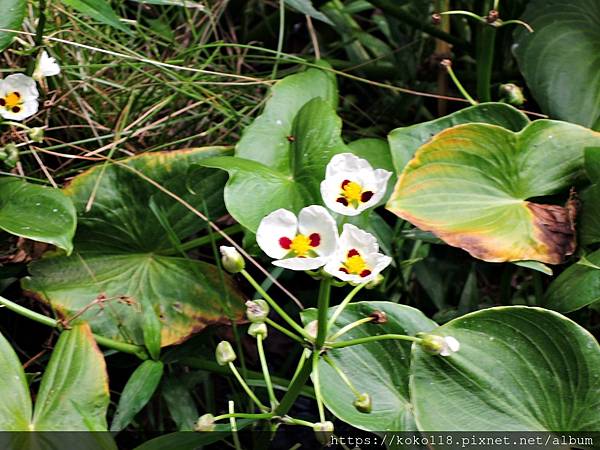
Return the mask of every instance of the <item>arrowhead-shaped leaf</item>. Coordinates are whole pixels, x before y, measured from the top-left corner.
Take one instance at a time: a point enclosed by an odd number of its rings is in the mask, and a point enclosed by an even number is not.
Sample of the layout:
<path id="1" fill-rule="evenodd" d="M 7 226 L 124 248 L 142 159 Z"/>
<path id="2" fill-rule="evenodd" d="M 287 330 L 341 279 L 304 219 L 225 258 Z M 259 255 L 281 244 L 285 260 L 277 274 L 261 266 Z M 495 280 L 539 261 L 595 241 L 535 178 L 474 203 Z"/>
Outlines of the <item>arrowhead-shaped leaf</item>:
<path id="1" fill-rule="evenodd" d="M 206 229 L 206 224 L 183 205 L 140 176 L 145 176 L 169 190 L 191 205 L 215 218 L 225 213 L 221 195 L 226 176 L 223 172 L 206 169 L 195 171 L 192 178 L 188 179 L 188 169 L 206 157 L 226 154 L 224 147 L 146 154 L 103 167 L 98 166 L 76 177 L 66 191 L 77 207 L 80 223 L 75 240 L 75 253 L 70 257 L 48 257 L 30 265 L 31 277 L 23 281 L 25 288 L 36 293 L 40 298 L 51 303 L 58 312 L 67 318 L 87 307 L 82 317 L 90 323 L 95 333 L 118 340 L 139 344 L 151 344 L 160 324 L 163 346 L 179 342 L 211 323 L 230 321 L 241 316 L 243 299 L 229 276 L 220 272 L 215 265 L 174 255 L 172 239 L 183 241 Z M 94 199 L 90 212 L 85 211 L 91 195 Z M 95 299 L 100 299 L 100 304 L 89 306 Z M 154 314 L 159 321 L 149 320 Z"/>
<path id="2" fill-rule="evenodd" d="M 0 332 L 0 365 L 3 380 L 0 384 L 0 397 L 2 400 L 0 403 L 0 430 L 5 431 L 20 431 L 28 429 L 32 414 L 32 405 L 27 382 L 21 363 L 12 347 Z"/>
<path id="3" fill-rule="evenodd" d="M 538 120 L 516 133 L 494 125 L 482 124 L 459 125 L 441 132 L 419 149 L 400 177 L 387 209 L 426 231 L 430 231 L 451 245 L 462 248 L 478 258 L 493 262 L 527 260 L 535 260 L 556 265 L 575 250 L 573 215 L 570 209 L 555 205 L 545 205 L 532 202 L 531 198 L 554 194 L 569 189 L 583 174 L 583 148 L 600 144 L 600 134 L 576 125 L 556 121 Z"/>
<path id="4" fill-rule="evenodd" d="M 564 316 L 539 308 L 517 307 L 498 307 L 475 312 L 450 321 L 433 332 L 442 336 L 452 336 L 460 342 L 460 350 L 448 357 L 434 356 L 426 353 L 418 346 L 413 346 L 410 389 L 415 408 L 415 417 L 420 431 L 596 431 L 600 429 L 600 415 L 597 410 L 600 396 L 600 346 L 590 333 Z"/>

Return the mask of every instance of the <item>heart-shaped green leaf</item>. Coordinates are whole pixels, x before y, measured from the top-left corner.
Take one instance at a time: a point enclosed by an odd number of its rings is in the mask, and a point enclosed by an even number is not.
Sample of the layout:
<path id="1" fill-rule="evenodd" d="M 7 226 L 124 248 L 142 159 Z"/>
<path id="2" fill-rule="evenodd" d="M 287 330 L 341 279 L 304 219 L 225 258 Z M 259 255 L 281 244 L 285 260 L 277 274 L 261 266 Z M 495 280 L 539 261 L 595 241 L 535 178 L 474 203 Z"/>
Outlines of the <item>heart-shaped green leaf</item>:
<path id="1" fill-rule="evenodd" d="M 2 13 L 0 16 L 0 28 L 11 30 L 20 30 L 24 18 L 27 2 L 24 0 L 0 0 L 0 10 Z M 4 31 L 0 31 L 0 52 L 9 46 L 12 41 L 14 33 Z"/>
<path id="2" fill-rule="evenodd" d="M 435 330 L 434 334 L 456 337 L 460 344 L 460 350 L 448 357 L 429 355 L 415 344 L 412 355 L 410 389 L 418 428 L 422 431 L 594 431 L 600 430 L 600 415 L 597 410 L 600 396 L 600 346 L 590 333 L 564 316 L 540 308 L 518 307 L 498 307 L 472 313 L 453 320 Z"/>
<path id="3" fill-rule="evenodd" d="M 53 352 L 43 377 L 36 399 L 35 410 L 32 415 L 31 398 L 23 369 L 14 351 L 4 337 L 0 334 L 0 364 L 4 378 L 0 386 L 0 392 L 3 396 L 0 408 L 0 426 L 3 431 L 107 431 L 106 416 L 109 401 L 108 380 L 104 358 L 97 346 L 90 329 L 86 323 L 79 323 L 69 330 L 62 332 Z"/>
<path id="4" fill-rule="evenodd" d="M 570 266 L 555 279 L 549 287 L 546 293 L 545 307 L 564 313 L 571 312 L 600 301 L 600 249 L 581 258 L 578 262 Z"/>
<path id="5" fill-rule="evenodd" d="M 600 131 L 600 3 L 596 0 L 534 0 L 529 3 L 522 19 L 533 27 L 534 32 L 530 33 L 521 28 L 515 33 L 516 41 L 514 52 L 522 72 L 532 93 L 544 112 L 556 118 L 574 122 Z"/>
<path id="6" fill-rule="evenodd" d="M 434 120 L 396 129 L 391 132 L 388 137 L 395 169 L 399 174 L 412 158 L 419 147 L 424 144 L 441 131 L 456 125 L 471 123 L 487 123 L 504 127 L 512 131 L 519 131 L 530 122 L 525 115 L 511 106 L 501 103 L 485 103 L 466 108 L 446 116 Z"/>
<path id="7" fill-rule="evenodd" d="M 31 277 L 23 281 L 24 287 L 52 304 L 57 311 L 67 318 L 87 308 L 81 317 L 90 322 L 95 333 L 118 340 L 139 344 L 153 342 L 157 324 L 151 319 L 154 314 L 160 323 L 163 346 L 179 342 L 211 323 L 222 322 L 241 317 L 243 300 L 230 277 L 211 264 L 174 255 L 172 240 L 183 241 L 206 229 L 206 223 L 149 181 L 164 187 L 189 204 L 215 218 L 223 214 L 222 189 L 226 177 L 224 173 L 205 168 L 195 172 L 192 179 L 187 179 L 188 169 L 206 157 L 227 154 L 225 148 L 203 148 L 161 153 L 146 154 L 103 167 L 98 166 L 76 177 L 66 191 L 75 203 L 79 216 L 79 226 L 75 241 L 75 253 L 70 257 L 53 257 L 40 260 L 30 265 Z M 91 211 L 85 212 L 91 196 L 93 200 Z"/>
<path id="8" fill-rule="evenodd" d="M 35 185 L 10 177 L 1 177 L 0 182 L 0 228 L 12 234 L 30 239 L 55 245 L 71 253 L 73 246 L 72 241 L 76 226 L 76 213 L 72 201 L 59 190 Z"/>
<path id="9" fill-rule="evenodd" d="M 585 168 L 588 178 L 593 184 L 581 194 L 581 200 L 582 205 L 580 213 L 578 217 L 579 233 L 579 237 L 581 245 L 586 246 L 593 244 L 600 243 L 600 147 L 594 148 L 586 148 L 584 157 L 585 163 Z"/>
<path id="10" fill-rule="evenodd" d="M 326 353 L 339 369 L 343 371 L 358 391 L 368 393 L 372 400 L 372 411 L 368 413 L 361 413 L 352 405 L 356 397 L 332 367 L 322 359 L 319 363 L 319 369 L 321 385 L 324 401 L 329 410 L 340 419 L 360 429 L 371 431 L 416 431 L 408 389 L 411 343 L 406 341 L 386 340 L 331 350 Z M 377 311 L 385 313 L 388 321 L 382 324 L 369 323 L 358 326 L 340 337 L 339 341 L 355 339 L 386 333 L 415 335 L 419 331 L 427 332 L 437 327 L 436 323 L 430 320 L 415 308 L 390 302 L 358 302 L 349 305 L 341 314 L 332 328 L 330 335 L 348 324 L 367 317 Z M 305 324 L 316 319 L 316 309 L 303 311 L 302 317 Z M 331 307 L 330 315 L 336 309 Z"/>
<path id="11" fill-rule="evenodd" d="M 572 209 L 559 206 L 534 203 L 527 199 L 558 193 L 571 187 L 583 174 L 583 148 L 600 144 L 600 134 L 576 125 L 556 121 L 538 120 L 516 133 L 494 125 L 482 124 L 459 125 L 441 132 L 419 149 L 400 177 L 387 208 L 425 231 L 431 231 L 447 243 L 464 249 L 475 257 L 491 262 L 531 260 L 554 264 L 561 263 L 567 255 L 572 253 L 575 245 Z"/>

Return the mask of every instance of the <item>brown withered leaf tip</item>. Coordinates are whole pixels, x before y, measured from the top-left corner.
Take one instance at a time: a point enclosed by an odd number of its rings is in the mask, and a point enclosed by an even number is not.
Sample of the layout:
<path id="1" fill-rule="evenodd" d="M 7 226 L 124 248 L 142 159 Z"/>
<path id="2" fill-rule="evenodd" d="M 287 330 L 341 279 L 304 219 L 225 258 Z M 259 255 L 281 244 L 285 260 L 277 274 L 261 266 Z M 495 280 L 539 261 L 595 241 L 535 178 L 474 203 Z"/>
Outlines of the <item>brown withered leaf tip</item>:
<path id="1" fill-rule="evenodd" d="M 534 224 L 538 232 L 536 237 L 548 247 L 549 251 L 549 256 L 557 263 L 562 263 L 570 255 L 574 253 L 576 246 L 576 219 L 580 204 L 578 197 L 574 189 L 572 187 L 569 198 L 564 207 L 556 205 L 546 205 L 527 202 L 526 205 L 533 214 L 534 218 Z"/>

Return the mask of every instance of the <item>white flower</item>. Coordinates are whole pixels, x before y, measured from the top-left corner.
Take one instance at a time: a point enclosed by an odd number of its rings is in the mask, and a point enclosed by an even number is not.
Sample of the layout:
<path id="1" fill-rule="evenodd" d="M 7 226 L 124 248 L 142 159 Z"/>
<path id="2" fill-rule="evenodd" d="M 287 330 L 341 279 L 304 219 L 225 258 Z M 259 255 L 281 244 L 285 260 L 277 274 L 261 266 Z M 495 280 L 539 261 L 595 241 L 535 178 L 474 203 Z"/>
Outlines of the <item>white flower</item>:
<path id="1" fill-rule="evenodd" d="M 366 209 L 376 205 L 383 197 L 387 188 L 387 184 L 392 173 L 383 169 L 373 169 L 369 162 L 350 153 L 342 153 L 334 156 L 326 167 L 326 178 L 321 182 L 320 189 L 325 205 L 330 209 L 340 214 L 351 216 L 357 215 Z"/>
<path id="2" fill-rule="evenodd" d="M 313 270 L 325 265 L 328 259 L 334 252 L 337 246 L 338 238 L 336 223 L 327 210 L 323 206 L 313 205 L 301 210 L 297 218 L 293 213 L 285 209 L 279 209 L 271 213 L 262 220 L 258 228 L 256 237 L 258 245 L 269 256 L 276 259 L 272 264 L 293 270 Z"/>
<path id="3" fill-rule="evenodd" d="M 351 224 L 345 224 L 340 238 L 338 247 L 334 255 L 324 268 L 326 272 L 342 280 L 357 284 L 374 280 L 380 272 L 388 266 L 391 262 L 391 258 L 383 254 L 379 253 L 379 246 L 375 237 L 371 234 L 362 230 Z"/>
<path id="4" fill-rule="evenodd" d="M 229 246 L 220 246 L 220 250 L 222 257 L 222 265 L 228 272 L 233 273 L 237 273 L 241 271 L 245 268 L 245 263 L 244 259 L 237 249 L 233 247 Z"/>
<path id="5" fill-rule="evenodd" d="M 60 74 L 61 70 L 59 65 L 54 57 L 50 57 L 46 51 L 43 51 L 40 56 L 37 62 L 36 67 L 33 74 L 33 78 L 39 82 L 45 77 L 54 76 Z"/>
<path id="6" fill-rule="evenodd" d="M 35 81 L 31 78 L 23 74 L 14 74 L 8 76 L 0 81 L 0 116 L 5 119 L 12 120 L 22 120 L 35 114 L 38 110 L 38 99 L 39 95 Z"/>

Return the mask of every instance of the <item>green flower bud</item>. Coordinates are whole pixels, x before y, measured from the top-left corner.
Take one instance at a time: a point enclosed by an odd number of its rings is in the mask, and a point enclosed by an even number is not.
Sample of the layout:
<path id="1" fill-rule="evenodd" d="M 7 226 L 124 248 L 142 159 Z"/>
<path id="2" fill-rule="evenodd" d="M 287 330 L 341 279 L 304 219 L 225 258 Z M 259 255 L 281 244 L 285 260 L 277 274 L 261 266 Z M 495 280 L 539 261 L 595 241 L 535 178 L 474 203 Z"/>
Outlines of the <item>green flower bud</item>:
<path id="1" fill-rule="evenodd" d="M 353 403 L 353 405 L 359 412 L 364 413 L 370 413 L 372 410 L 372 401 L 370 395 L 367 393 L 362 393 Z"/>
<path id="2" fill-rule="evenodd" d="M 512 105 L 516 106 L 520 106 L 524 104 L 526 100 L 520 87 L 512 83 L 509 83 L 500 85 L 499 91 L 503 101 Z"/>
<path id="3" fill-rule="evenodd" d="M 207 432 L 214 431 L 215 425 L 214 416 L 211 414 L 205 414 L 198 418 L 193 430 L 200 432 Z"/>
<path id="4" fill-rule="evenodd" d="M 257 322 L 253 322 L 250 326 L 248 330 L 248 334 L 251 336 L 256 338 L 259 335 L 261 335 L 263 339 L 267 338 L 268 332 L 268 331 L 267 327 L 265 323 Z"/>
<path id="5" fill-rule="evenodd" d="M 420 345 L 426 352 L 434 355 L 449 356 L 460 349 L 460 344 L 458 340 L 451 336 L 441 336 L 423 333 L 418 336 L 422 338 Z"/>
<path id="6" fill-rule="evenodd" d="M 265 300 L 259 299 L 253 300 L 245 302 L 247 308 L 246 315 L 249 321 L 254 322 L 264 322 L 268 315 L 270 310 L 268 303 Z"/>
<path id="7" fill-rule="evenodd" d="M 313 425 L 313 429 L 314 429 L 317 440 L 323 445 L 329 444 L 330 439 L 334 431 L 334 427 L 333 423 L 329 421 L 323 422 L 318 422 Z"/>
<path id="8" fill-rule="evenodd" d="M 228 341 L 222 341 L 217 345 L 216 352 L 216 358 L 218 365 L 224 366 L 231 362 L 236 361 L 236 355 L 231 345 Z"/>
<path id="9" fill-rule="evenodd" d="M 15 168 L 19 160 L 19 151 L 17 146 L 13 143 L 9 143 L 4 147 L 0 148 L 0 161 L 4 161 L 5 165 L 11 168 Z"/>
<path id="10" fill-rule="evenodd" d="M 372 289 L 378 286 L 384 280 L 384 276 L 380 274 L 376 274 L 378 275 L 364 287 L 367 289 Z"/>
<path id="11" fill-rule="evenodd" d="M 34 142 L 39 143 L 43 143 L 44 139 L 44 129 L 40 127 L 36 127 L 34 128 L 30 128 L 27 132 L 28 135 L 30 139 Z"/>
<path id="12" fill-rule="evenodd" d="M 222 255 L 222 265 L 228 272 L 233 273 L 238 273 L 242 271 L 245 267 L 245 263 L 244 259 L 237 249 L 233 247 L 229 246 L 221 246 L 220 251 Z"/>

